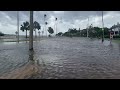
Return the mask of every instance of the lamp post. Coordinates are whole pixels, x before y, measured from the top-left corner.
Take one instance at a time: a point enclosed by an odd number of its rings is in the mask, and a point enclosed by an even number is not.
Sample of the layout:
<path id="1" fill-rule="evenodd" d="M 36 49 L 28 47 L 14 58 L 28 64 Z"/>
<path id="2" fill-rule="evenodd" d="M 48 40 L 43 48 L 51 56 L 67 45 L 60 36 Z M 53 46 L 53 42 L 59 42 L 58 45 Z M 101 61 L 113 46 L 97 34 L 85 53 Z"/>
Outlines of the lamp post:
<path id="1" fill-rule="evenodd" d="M 103 33 L 102 38 L 102 42 L 104 42 L 104 26 L 103 15 L 103 10 L 102 13 L 102 29 Z"/>
<path id="2" fill-rule="evenodd" d="M 57 18 L 55 18 L 55 22 L 56 28 L 56 36 L 57 34 Z"/>
<path id="3" fill-rule="evenodd" d="M 33 50 L 33 11 L 30 11 L 30 31 L 29 44 L 29 50 Z"/>
<path id="4" fill-rule="evenodd" d="M 46 38 L 47 36 L 46 24 L 47 25 L 46 19 L 47 15 L 45 13 L 44 16 L 44 20 L 45 28 L 44 26 L 46 33 Z"/>
<path id="5" fill-rule="evenodd" d="M 87 33 L 87 37 L 88 39 L 88 35 L 89 25 L 89 16 L 88 18 L 88 24 Z"/>
<path id="6" fill-rule="evenodd" d="M 18 44 L 19 42 L 19 11 L 17 11 L 17 27 L 18 39 Z"/>

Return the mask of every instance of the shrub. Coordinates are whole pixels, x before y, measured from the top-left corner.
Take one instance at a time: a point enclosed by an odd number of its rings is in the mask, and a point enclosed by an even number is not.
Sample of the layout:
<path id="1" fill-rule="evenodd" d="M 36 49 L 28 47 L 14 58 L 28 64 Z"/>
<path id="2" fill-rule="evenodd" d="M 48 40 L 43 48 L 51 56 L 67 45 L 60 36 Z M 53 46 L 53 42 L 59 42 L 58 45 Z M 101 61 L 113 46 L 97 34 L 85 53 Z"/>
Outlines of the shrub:
<path id="1" fill-rule="evenodd" d="M 1 32 L 0 31 L 0 36 L 4 36 L 5 35 Z"/>

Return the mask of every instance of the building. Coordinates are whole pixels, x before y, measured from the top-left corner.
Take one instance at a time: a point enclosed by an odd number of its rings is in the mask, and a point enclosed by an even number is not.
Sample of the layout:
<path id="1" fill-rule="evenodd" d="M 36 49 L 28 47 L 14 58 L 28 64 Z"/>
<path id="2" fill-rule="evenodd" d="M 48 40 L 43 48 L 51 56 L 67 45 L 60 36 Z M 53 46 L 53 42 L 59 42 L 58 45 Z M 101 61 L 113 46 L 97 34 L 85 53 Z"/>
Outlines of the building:
<path id="1" fill-rule="evenodd" d="M 116 36 L 120 35 L 120 24 L 118 22 L 117 25 L 113 25 L 110 30 L 114 32 L 114 34 L 112 35 Z"/>

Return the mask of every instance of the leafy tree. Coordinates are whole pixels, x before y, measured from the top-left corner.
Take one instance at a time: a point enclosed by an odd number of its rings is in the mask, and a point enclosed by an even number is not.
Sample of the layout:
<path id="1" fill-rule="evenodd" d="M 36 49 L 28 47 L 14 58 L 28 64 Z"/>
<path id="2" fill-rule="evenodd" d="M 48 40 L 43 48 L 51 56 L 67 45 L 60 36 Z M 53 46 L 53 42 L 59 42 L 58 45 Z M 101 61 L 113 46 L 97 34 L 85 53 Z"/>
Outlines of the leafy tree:
<path id="1" fill-rule="evenodd" d="M 60 32 L 56 35 L 61 36 L 64 34 L 61 32 Z"/>
<path id="2" fill-rule="evenodd" d="M 55 33 L 54 32 L 53 28 L 49 27 L 48 28 L 48 32 L 51 34 Z M 50 36 L 50 35 L 49 34 L 49 36 Z"/>
<path id="3" fill-rule="evenodd" d="M 4 36 L 4 33 L 0 32 L 0 36 Z"/>
<path id="4" fill-rule="evenodd" d="M 106 27 L 104 29 L 104 35 L 109 35 L 109 31 L 110 29 Z"/>

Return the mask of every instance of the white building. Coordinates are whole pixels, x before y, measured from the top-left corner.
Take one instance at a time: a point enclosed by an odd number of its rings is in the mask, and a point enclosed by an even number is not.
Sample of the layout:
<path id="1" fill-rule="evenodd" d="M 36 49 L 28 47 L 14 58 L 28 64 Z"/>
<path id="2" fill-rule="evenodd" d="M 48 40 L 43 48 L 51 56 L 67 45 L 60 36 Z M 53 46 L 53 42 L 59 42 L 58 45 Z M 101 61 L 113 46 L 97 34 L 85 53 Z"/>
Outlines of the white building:
<path id="1" fill-rule="evenodd" d="M 111 29 L 114 33 L 114 36 L 120 35 L 120 24 L 118 22 L 117 25 L 113 25 L 111 28 Z"/>

